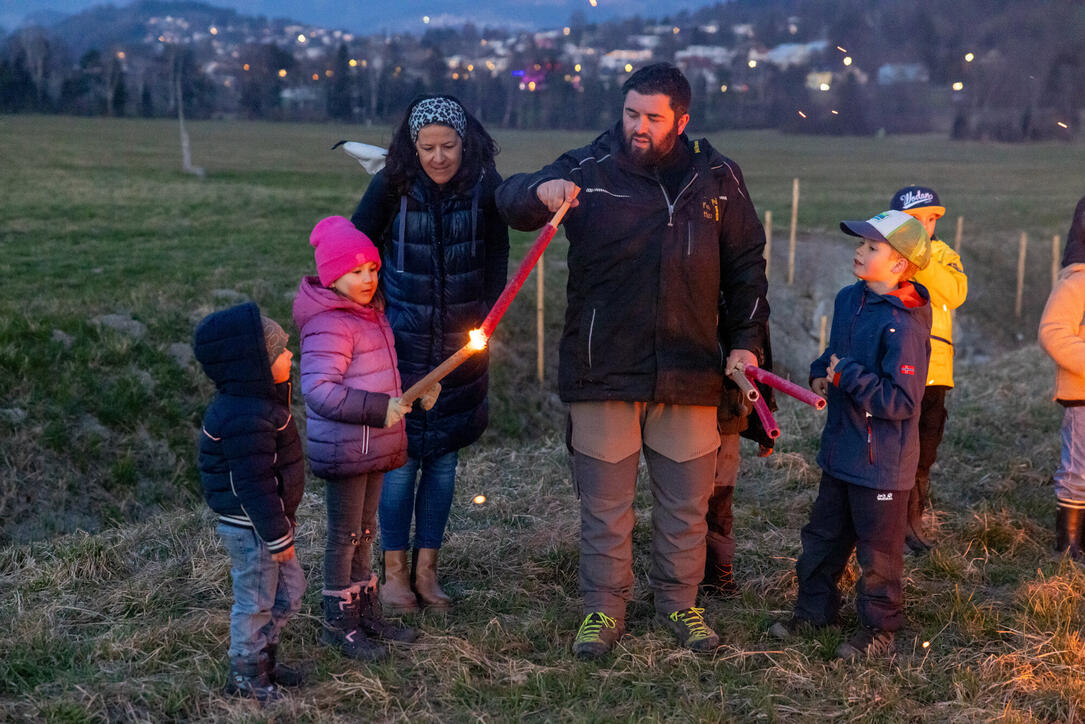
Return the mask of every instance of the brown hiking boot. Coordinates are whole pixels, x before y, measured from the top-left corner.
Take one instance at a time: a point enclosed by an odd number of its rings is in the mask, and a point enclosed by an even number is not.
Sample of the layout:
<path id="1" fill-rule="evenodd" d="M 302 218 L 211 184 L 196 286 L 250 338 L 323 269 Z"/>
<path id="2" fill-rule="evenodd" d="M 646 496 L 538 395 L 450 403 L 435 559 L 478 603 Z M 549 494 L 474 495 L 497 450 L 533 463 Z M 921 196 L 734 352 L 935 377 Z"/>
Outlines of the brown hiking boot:
<path id="1" fill-rule="evenodd" d="M 691 607 L 667 614 L 658 611 L 655 619 L 656 623 L 674 633 L 680 645 L 698 653 L 711 653 L 719 646 L 720 640 L 718 635 L 706 623 L 703 616 L 704 608 Z"/>
<path id="2" fill-rule="evenodd" d="M 433 548 L 419 548 L 414 550 L 413 580 L 414 588 L 422 605 L 429 609 L 443 610 L 451 607 L 451 598 L 446 594 L 438 583 L 437 574 L 437 566 L 439 549 Z"/>
<path id="3" fill-rule="evenodd" d="M 411 586 L 407 558 L 407 552 L 403 550 L 390 551 L 386 550 L 383 554 L 385 581 L 379 592 L 379 599 L 384 611 L 390 615 L 398 615 L 419 610 L 417 597 Z"/>
<path id="4" fill-rule="evenodd" d="M 600 611 L 588 613 L 582 623 L 573 642 L 572 649 L 574 655 L 579 658 L 589 660 L 599 658 L 611 652 L 614 647 L 624 634 L 624 623 L 619 624 L 617 620 Z"/>
<path id="5" fill-rule="evenodd" d="M 837 657 L 846 660 L 853 660 L 866 657 L 879 657 L 886 656 L 891 652 L 895 637 L 894 632 L 870 628 L 864 626 L 859 629 L 846 641 L 838 646 L 835 653 Z"/>

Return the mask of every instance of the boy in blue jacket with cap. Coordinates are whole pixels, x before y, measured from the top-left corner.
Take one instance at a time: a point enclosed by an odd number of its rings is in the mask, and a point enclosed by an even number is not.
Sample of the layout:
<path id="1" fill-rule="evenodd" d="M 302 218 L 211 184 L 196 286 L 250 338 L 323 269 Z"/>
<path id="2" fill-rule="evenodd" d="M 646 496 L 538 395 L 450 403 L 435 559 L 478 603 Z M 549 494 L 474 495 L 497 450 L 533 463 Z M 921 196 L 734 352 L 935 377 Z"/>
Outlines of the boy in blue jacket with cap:
<path id="1" fill-rule="evenodd" d="M 854 549 L 862 573 L 857 585 L 856 604 L 861 627 L 835 651 L 843 659 L 888 654 L 903 620 L 902 603 L 903 548 L 907 521 L 908 492 L 914 484 L 919 452 L 918 425 L 930 351 L 931 311 L 927 289 L 909 279 L 930 262 L 930 238 L 920 222 L 906 213 L 890 210 L 865 221 L 842 221 L 843 232 L 860 238 L 851 269 L 859 281 L 837 293 L 829 346 L 810 366 L 811 388 L 828 399 L 828 412 L 817 461 L 823 472 L 818 495 L 801 535 L 803 551 L 797 563 L 798 594 L 792 619 L 772 625 L 770 635 L 788 640 L 805 628 L 835 625 L 841 604 L 839 581 Z"/>

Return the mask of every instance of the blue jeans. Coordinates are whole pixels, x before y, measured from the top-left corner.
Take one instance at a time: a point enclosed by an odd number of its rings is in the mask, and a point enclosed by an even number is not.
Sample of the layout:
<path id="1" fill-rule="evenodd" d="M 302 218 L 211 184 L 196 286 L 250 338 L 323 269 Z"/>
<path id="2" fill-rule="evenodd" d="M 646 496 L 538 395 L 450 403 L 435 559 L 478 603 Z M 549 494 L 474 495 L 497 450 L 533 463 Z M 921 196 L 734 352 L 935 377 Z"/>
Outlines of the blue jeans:
<path id="1" fill-rule="evenodd" d="M 219 523 L 216 530 L 231 558 L 231 573 L 234 601 L 230 616 L 230 657 L 251 657 L 258 654 L 269 644 L 277 644 L 283 625 L 300 609 L 306 581 L 297 557 L 282 563 L 273 562 L 269 549 L 252 530 Z"/>
<path id="2" fill-rule="evenodd" d="M 383 550 L 391 551 L 408 550 L 412 513 L 415 521 L 414 544 L 416 548 L 440 548 L 452 504 L 458 453 L 454 451 L 427 461 L 409 458 L 406 464 L 385 474 L 379 507 L 379 522 Z"/>
<path id="3" fill-rule="evenodd" d="M 1057 499 L 1068 502 L 1077 503 L 1085 502 L 1085 406 L 1072 406 L 1065 409 L 1061 430 L 1062 441 L 1060 463 L 1054 475 L 1054 486 Z"/>

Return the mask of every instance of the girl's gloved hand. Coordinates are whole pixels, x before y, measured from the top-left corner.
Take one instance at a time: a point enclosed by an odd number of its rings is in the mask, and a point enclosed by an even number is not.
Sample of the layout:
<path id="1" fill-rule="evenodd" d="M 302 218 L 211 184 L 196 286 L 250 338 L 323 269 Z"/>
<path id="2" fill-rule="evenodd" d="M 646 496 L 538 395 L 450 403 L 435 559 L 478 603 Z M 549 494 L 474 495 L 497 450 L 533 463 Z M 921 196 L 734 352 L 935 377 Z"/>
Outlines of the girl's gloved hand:
<path id="1" fill-rule="evenodd" d="M 399 422 L 410 410 L 410 406 L 403 404 L 400 397 L 393 397 L 389 399 L 385 420 L 385 427 L 389 427 Z"/>

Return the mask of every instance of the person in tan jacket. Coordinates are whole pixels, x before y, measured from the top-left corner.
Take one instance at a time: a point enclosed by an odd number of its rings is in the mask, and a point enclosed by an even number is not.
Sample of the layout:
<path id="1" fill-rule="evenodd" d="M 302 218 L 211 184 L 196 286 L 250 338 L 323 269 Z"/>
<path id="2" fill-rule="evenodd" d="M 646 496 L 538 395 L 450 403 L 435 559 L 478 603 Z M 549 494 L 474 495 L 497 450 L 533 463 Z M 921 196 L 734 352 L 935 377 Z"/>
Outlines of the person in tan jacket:
<path id="1" fill-rule="evenodd" d="M 1082 320 L 1085 315 L 1085 196 L 1077 204 L 1062 261 L 1062 268 L 1045 306 L 1039 327 L 1039 343 L 1056 364 L 1054 400 L 1065 408 L 1061 431 L 1062 444 L 1060 462 L 1054 476 L 1057 509 L 1055 527 L 1055 550 L 1078 559 L 1083 558 L 1083 530 L 1085 526 L 1085 325 Z"/>
<path id="2" fill-rule="evenodd" d="M 934 545 L 923 527 L 922 516 L 924 509 L 930 505 L 930 470 L 935 461 L 948 415 L 945 404 L 948 391 L 953 388 L 953 365 L 954 353 L 951 312 L 966 301 L 968 281 L 958 254 L 935 236 L 936 221 L 946 213 L 937 193 L 928 187 L 910 186 L 895 192 L 890 208 L 910 214 L 922 223 L 931 240 L 931 264 L 915 274 L 915 279 L 929 290 L 932 310 L 931 354 L 919 425 L 920 435 L 920 454 L 915 483 L 909 498 L 906 544 L 913 553 L 922 554 Z"/>

